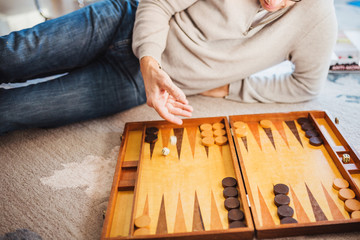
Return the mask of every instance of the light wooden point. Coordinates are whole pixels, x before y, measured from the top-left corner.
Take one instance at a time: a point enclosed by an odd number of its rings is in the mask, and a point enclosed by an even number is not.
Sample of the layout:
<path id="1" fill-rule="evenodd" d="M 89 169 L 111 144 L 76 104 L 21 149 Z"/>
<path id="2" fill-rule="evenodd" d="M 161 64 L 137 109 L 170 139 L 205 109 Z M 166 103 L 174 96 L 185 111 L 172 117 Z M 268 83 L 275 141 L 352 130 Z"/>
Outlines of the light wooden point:
<path id="1" fill-rule="evenodd" d="M 214 145 L 214 138 L 212 137 L 206 137 L 202 139 L 202 143 L 203 145 L 208 147 Z"/>
<path id="2" fill-rule="evenodd" d="M 140 228 L 144 228 L 149 226 L 151 221 L 151 218 L 147 215 L 142 215 L 135 219 L 134 223 L 136 227 Z"/>
<path id="3" fill-rule="evenodd" d="M 272 124 L 273 123 L 269 120 L 262 120 L 261 119 L 260 124 L 263 128 L 270 128 Z"/>
<path id="4" fill-rule="evenodd" d="M 354 219 L 360 219 L 360 211 L 355 211 L 351 213 L 351 218 Z"/>
<path id="5" fill-rule="evenodd" d="M 359 211 L 360 209 L 360 201 L 359 201 L 356 199 L 349 199 L 345 201 L 345 206 L 344 206 L 346 211 L 350 212 Z"/>
<path id="6" fill-rule="evenodd" d="M 220 146 L 221 146 L 227 143 L 227 137 L 223 136 L 220 136 L 215 138 L 215 143 Z"/>
<path id="7" fill-rule="evenodd" d="M 246 124 L 245 123 L 241 121 L 236 121 L 238 122 L 234 122 L 234 124 L 233 124 L 236 129 L 246 128 Z"/>
<path id="8" fill-rule="evenodd" d="M 213 134 L 215 137 L 222 136 L 226 134 L 226 131 L 222 129 L 218 129 L 214 131 Z"/>
<path id="9" fill-rule="evenodd" d="M 345 179 L 340 178 L 336 178 L 333 183 L 333 188 L 337 190 L 339 190 L 343 188 L 348 188 L 349 186 L 348 180 L 347 182 Z"/>
<path id="10" fill-rule="evenodd" d="M 213 133 L 214 134 L 212 130 L 205 130 L 201 132 L 201 136 L 202 138 L 209 137 L 213 137 Z"/>
<path id="11" fill-rule="evenodd" d="M 342 188 L 344 189 L 340 189 L 338 193 L 338 197 L 342 200 L 344 201 L 348 199 L 352 199 L 355 198 L 355 194 L 354 191 L 348 188 Z"/>
<path id="12" fill-rule="evenodd" d="M 237 128 L 235 131 L 236 136 L 239 137 L 245 137 L 247 134 L 247 129 L 245 128 Z"/>
<path id="13" fill-rule="evenodd" d="M 200 129 L 201 131 L 212 130 L 212 125 L 208 123 L 205 123 L 200 125 Z"/>
<path id="14" fill-rule="evenodd" d="M 223 124 L 219 122 L 220 123 L 214 123 L 212 126 L 212 127 L 214 130 L 223 129 L 224 128 L 224 124 Z"/>
<path id="15" fill-rule="evenodd" d="M 136 229 L 133 234 L 135 236 L 145 235 L 149 235 L 150 234 L 150 230 L 147 228 L 138 228 L 140 229 Z"/>

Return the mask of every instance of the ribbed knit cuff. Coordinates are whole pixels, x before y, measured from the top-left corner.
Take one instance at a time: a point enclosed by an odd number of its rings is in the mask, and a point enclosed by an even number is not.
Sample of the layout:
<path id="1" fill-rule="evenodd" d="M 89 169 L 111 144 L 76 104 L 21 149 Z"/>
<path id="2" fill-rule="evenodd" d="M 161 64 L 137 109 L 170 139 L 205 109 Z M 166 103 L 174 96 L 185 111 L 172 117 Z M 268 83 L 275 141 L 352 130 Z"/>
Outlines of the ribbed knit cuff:
<path id="1" fill-rule="evenodd" d="M 138 48 L 136 53 L 135 51 L 135 55 L 140 59 L 143 57 L 148 56 L 150 56 L 154 58 L 159 64 L 161 67 L 161 57 L 162 51 L 163 51 L 159 45 L 152 43 L 147 43 L 145 44 L 144 44 L 139 47 Z"/>

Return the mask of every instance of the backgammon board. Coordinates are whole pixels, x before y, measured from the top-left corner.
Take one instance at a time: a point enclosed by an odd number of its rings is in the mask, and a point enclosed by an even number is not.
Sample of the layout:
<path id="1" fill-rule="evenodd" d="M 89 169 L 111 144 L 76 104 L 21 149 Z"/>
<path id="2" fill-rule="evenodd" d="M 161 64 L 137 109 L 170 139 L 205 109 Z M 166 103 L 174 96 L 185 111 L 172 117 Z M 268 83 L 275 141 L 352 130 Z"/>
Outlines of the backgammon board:
<path id="1" fill-rule="evenodd" d="M 325 112 L 321 111 L 302 112 L 245 115 L 191 119 L 185 119 L 182 126 L 173 125 L 165 121 L 133 122 L 125 124 L 120 151 L 102 234 L 102 239 L 249 239 L 255 235 L 260 238 L 267 238 L 322 233 L 350 231 L 360 229 L 360 221 L 358 214 L 360 171 L 360 157 L 346 141 Z"/>

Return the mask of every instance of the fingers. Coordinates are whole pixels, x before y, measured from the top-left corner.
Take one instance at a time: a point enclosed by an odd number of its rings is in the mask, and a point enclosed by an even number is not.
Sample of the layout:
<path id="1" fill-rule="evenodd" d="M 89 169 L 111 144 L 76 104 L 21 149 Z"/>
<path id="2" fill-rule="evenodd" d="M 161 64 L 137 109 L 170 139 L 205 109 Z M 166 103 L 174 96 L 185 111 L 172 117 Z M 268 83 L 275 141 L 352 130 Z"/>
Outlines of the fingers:
<path id="1" fill-rule="evenodd" d="M 178 117 L 169 112 L 168 108 L 166 106 L 162 106 L 157 108 L 154 107 L 154 108 L 162 118 L 170 122 L 178 125 L 182 125 L 183 121 Z"/>
<path id="2" fill-rule="evenodd" d="M 182 103 L 187 105 L 188 103 L 188 99 L 187 101 L 186 96 L 183 91 L 179 88 L 171 81 L 170 77 L 166 74 L 164 77 L 167 79 L 161 83 L 163 83 L 161 87 L 165 90 L 168 91 L 171 96 L 176 100 Z"/>
<path id="3" fill-rule="evenodd" d="M 158 104 L 153 105 L 153 107 L 163 119 L 176 124 L 180 125 L 184 122 L 177 116 L 186 117 L 191 117 L 193 109 L 190 105 L 186 105 L 175 100 L 173 97 L 169 96 L 165 104 L 161 104 L 161 100 L 160 102 L 155 102 Z"/>

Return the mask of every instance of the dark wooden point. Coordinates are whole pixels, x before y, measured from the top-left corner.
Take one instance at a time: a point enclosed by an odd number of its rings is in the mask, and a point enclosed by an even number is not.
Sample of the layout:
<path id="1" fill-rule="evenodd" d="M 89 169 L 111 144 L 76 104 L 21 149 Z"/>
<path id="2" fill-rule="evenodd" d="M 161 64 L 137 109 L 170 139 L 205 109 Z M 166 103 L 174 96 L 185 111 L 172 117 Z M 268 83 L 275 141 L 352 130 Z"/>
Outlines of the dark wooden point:
<path id="1" fill-rule="evenodd" d="M 314 146 L 321 146 L 323 144 L 323 140 L 319 137 L 311 137 L 309 140 L 310 144 Z"/>
<path id="2" fill-rule="evenodd" d="M 224 188 L 229 187 L 236 187 L 237 185 L 237 180 L 235 178 L 231 177 L 227 177 L 222 180 L 222 185 Z"/>
<path id="3" fill-rule="evenodd" d="M 244 219 L 244 215 L 243 211 L 242 211 L 239 209 L 231 209 L 228 213 L 228 219 L 230 223 L 234 221 L 243 221 Z"/>
<path id="4" fill-rule="evenodd" d="M 319 133 L 315 130 L 309 130 L 305 132 L 305 136 L 308 138 L 314 137 L 318 137 L 319 135 Z"/>
<path id="5" fill-rule="evenodd" d="M 246 227 L 246 226 L 243 222 L 239 221 L 234 221 L 229 224 L 229 228 L 237 228 Z"/>
<path id="6" fill-rule="evenodd" d="M 224 205 L 227 210 L 230 211 L 232 209 L 238 209 L 240 207 L 240 203 L 238 199 L 233 197 L 231 197 L 227 198 L 224 202 Z"/>
<path id="7" fill-rule="evenodd" d="M 282 194 L 287 195 L 289 192 L 289 187 L 287 185 L 279 183 L 278 185 L 277 183 L 274 187 L 274 193 L 275 195 L 279 194 Z"/>
<path id="8" fill-rule="evenodd" d="M 290 201 L 290 199 L 287 195 L 283 194 L 277 194 L 274 199 L 274 201 L 275 205 L 279 207 L 280 206 L 285 205 L 289 205 Z"/>
<path id="9" fill-rule="evenodd" d="M 146 128 L 146 134 L 149 135 L 157 135 L 159 131 L 159 129 L 155 127 L 148 127 L 150 128 Z"/>
<path id="10" fill-rule="evenodd" d="M 150 143 L 154 143 L 158 140 L 158 136 L 156 135 L 147 135 L 145 138 L 145 142 Z"/>
<path id="11" fill-rule="evenodd" d="M 304 118 L 298 118 L 297 121 L 300 125 L 303 125 L 305 123 L 311 123 L 310 119 L 306 118 L 302 117 Z"/>
<path id="12" fill-rule="evenodd" d="M 312 123 L 305 123 L 301 125 L 301 129 L 304 131 L 313 130 L 315 128 Z"/>
<path id="13" fill-rule="evenodd" d="M 280 220 L 280 224 L 288 224 L 293 223 L 297 223 L 299 222 L 295 219 L 291 217 L 286 217 Z"/>
<path id="14" fill-rule="evenodd" d="M 226 187 L 223 191 L 223 196 L 226 198 L 232 197 L 236 197 L 238 196 L 238 192 L 236 188 L 234 187 Z"/>
<path id="15" fill-rule="evenodd" d="M 292 217 L 294 213 L 294 211 L 290 206 L 286 205 L 283 205 L 279 207 L 278 208 L 277 212 L 279 217 L 280 217 L 280 219 L 287 217 Z"/>

